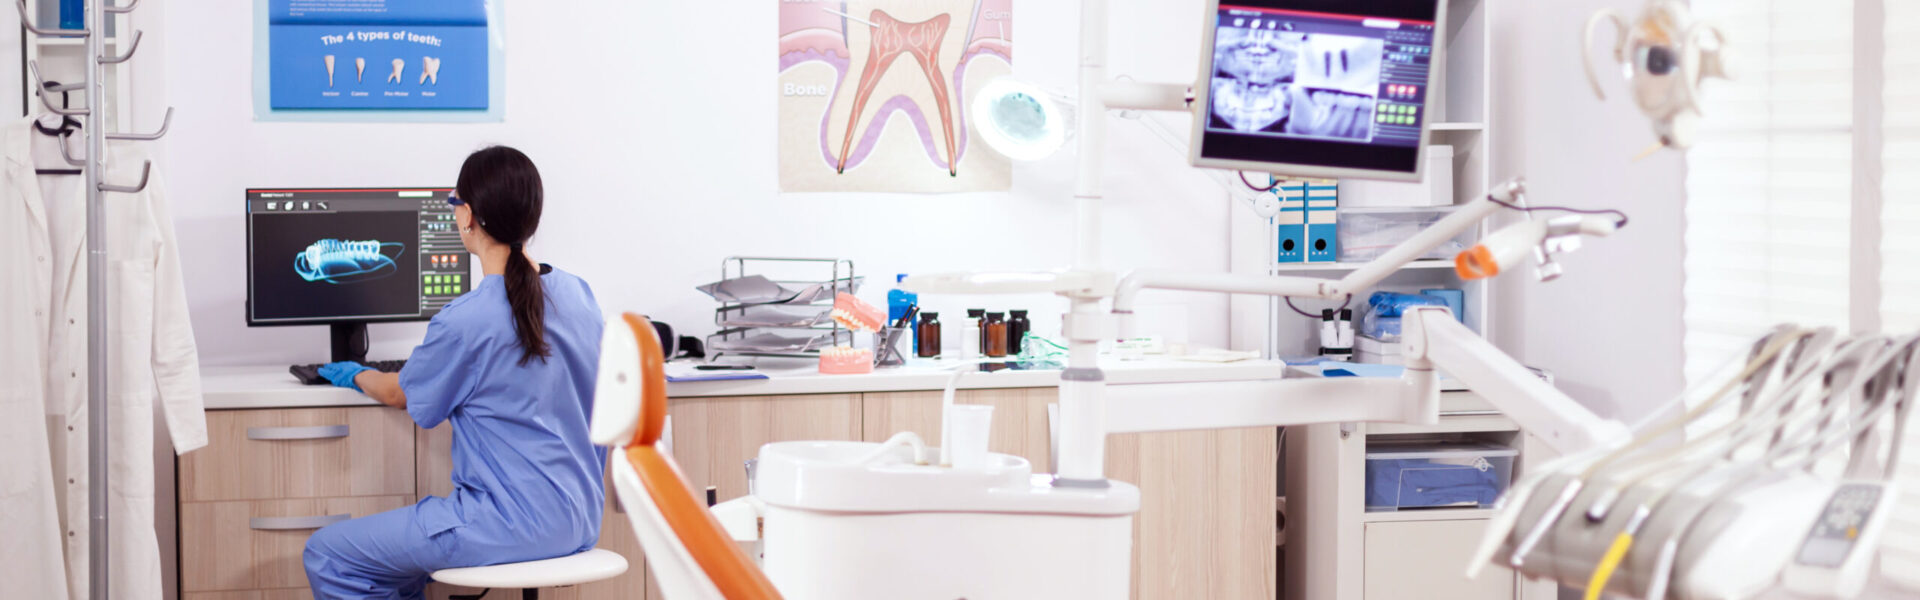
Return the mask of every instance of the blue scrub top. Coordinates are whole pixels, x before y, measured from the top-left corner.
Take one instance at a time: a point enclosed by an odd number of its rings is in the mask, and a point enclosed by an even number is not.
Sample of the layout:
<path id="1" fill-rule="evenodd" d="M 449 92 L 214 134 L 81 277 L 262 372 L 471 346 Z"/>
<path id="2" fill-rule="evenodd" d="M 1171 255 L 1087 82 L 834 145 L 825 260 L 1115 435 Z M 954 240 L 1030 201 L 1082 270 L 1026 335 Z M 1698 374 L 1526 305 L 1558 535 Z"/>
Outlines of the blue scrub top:
<path id="1" fill-rule="evenodd" d="M 423 429 L 452 421 L 453 493 L 446 498 L 430 497 L 419 503 L 418 523 L 428 536 L 457 533 L 442 547 L 490 565 L 504 557 L 555 556 L 589 549 L 596 543 L 603 510 L 605 450 L 590 443 L 588 430 L 604 317 L 588 285 L 576 276 L 542 265 L 546 300 L 545 337 L 552 355 L 520 364 L 521 352 L 502 276 L 485 276 L 474 289 L 450 303 L 431 320 L 424 343 L 415 349 L 399 376 L 411 418 Z"/>

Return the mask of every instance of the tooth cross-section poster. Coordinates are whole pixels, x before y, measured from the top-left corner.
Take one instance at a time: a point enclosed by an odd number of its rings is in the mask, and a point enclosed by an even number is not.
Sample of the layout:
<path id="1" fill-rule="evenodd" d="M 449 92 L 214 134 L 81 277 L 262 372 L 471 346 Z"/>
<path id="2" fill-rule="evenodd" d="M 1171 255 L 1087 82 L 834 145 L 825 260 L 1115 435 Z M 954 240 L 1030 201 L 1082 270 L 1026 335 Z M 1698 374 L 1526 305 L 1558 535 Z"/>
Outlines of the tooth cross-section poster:
<path id="1" fill-rule="evenodd" d="M 486 0 L 268 0 L 270 103 L 272 109 L 488 110 L 489 106 L 489 27 Z"/>
<path id="2" fill-rule="evenodd" d="M 889 192 L 922 193 L 1004 191 L 1011 187 L 1011 162 L 973 136 L 971 102 L 985 83 L 1011 74 L 1012 0 L 779 0 L 779 173 L 782 192 Z"/>

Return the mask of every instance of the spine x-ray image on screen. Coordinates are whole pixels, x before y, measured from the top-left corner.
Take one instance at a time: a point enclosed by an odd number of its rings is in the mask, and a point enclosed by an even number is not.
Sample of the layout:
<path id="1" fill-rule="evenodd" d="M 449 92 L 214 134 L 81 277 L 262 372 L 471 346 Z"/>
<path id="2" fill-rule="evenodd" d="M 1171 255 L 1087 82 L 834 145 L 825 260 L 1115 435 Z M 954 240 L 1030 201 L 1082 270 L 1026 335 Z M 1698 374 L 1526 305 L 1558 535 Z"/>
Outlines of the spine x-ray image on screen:
<path id="1" fill-rule="evenodd" d="M 1213 128 L 1253 133 L 1264 133 L 1368 141 L 1372 138 L 1375 100 L 1380 84 L 1383 44 L 1381 39 L 1327 34 L 1304 34 L 1276 29 L 1221 26 L 1215 46 L 1211 116 Z"/>
<path id="2" fill-rule="evenodd" d="M 351 284 L 388 277 L 398 272 L 396 261 L 404 251 L 404 244 L 398 242 L 362 241 L 346 241 L 328 238 L 316 241 L 294 257 L 294 270 L 304 281 L 334 284 Z"/>

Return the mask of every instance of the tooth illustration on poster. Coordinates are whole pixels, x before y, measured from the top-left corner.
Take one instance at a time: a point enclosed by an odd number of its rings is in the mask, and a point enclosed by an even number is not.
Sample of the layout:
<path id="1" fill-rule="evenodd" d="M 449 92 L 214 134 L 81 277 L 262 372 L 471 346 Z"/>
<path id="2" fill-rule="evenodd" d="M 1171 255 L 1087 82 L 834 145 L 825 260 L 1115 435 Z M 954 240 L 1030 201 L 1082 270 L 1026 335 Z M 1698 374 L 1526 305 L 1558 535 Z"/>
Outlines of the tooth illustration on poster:
<path id="1" fill-rule="evenodd" d="M 364 57 L 359 57 L 355 59 L 356 69 L 356 83 L 364 83 L 364 74 L 366 62 Z"/>
<path id="2" fill-rule="evenodd" d="M 437 76 L 441 62 L 438 58 L 427 56 L 422 58 L 422 68 L 420 82 L 422 84 L 427 84 L 430 80 L 433 85 L 438 85 L 438 81 Z"/>
<path id="3" fill-rule="evenodd" d="M 392 60 L 393 71 L 387 81 L 391 83 L 400 83 L 404 69 L 405 60 L 397 58 Z"/>
<path id="4" fill-rule="evenodd" d="M 326 55 L 323 57 L 327 74 L 329 88 L 334 87 L 334 77 L 336 57 L 333 55 Z"/>
<path id="5" fill-rule="evenodd" d="M 782 192 L 875 192 L 942 193 L 1003 191 L 1011 188 L 1011 160 L 975 140 L 968 109 L 987 82 L 1011 75 L 1013 44 L 1012 0 L 873 0 L 862 3 L 790 1 L 778 2 L 778 121 L 779 185 Z"/>

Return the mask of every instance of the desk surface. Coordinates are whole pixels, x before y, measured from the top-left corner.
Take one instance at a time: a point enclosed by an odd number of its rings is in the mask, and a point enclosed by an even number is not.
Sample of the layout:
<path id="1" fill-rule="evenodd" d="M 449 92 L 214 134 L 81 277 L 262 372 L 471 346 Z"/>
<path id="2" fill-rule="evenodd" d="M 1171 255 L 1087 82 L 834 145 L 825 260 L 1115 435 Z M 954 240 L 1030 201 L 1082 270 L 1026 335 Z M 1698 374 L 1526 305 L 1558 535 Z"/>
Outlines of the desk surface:
<path id="1" fill-rule="evenodd" d="M 959 361 L 915 361 L 904 367 L 881 369 L 866 375 L 820 375 L 813 366 L 761 369 L 768 379 L 725 381 L 678 382 L 669 384 L 669 397 L 761 396 L 943 390 Z M 206 409 L 234 409 L 378 405 L 374 401 L 354 391 L 328 386 L 309 386 L 298 383 L 283 366 L 206 367 L 202 372 Z M 1136 361 L 1102 360 L 1109 384 L 1172 383 L 1282 378 L 1285 366 L 1282 362 L 1253 360 L 1230 363 L 1191 362 L 1155 357 Z M 958 389 L 1057 387 L 1061 378 L 1058 370 L 1010 371 L 966 372 L 959 378 Z"/>

